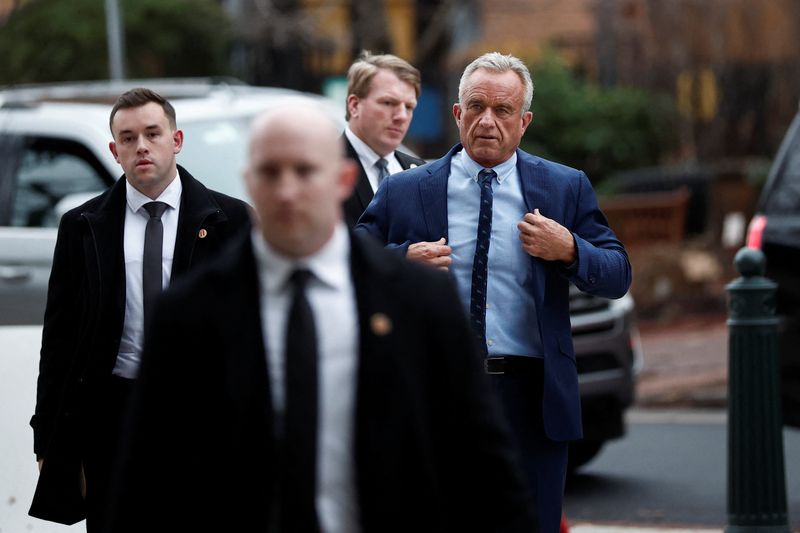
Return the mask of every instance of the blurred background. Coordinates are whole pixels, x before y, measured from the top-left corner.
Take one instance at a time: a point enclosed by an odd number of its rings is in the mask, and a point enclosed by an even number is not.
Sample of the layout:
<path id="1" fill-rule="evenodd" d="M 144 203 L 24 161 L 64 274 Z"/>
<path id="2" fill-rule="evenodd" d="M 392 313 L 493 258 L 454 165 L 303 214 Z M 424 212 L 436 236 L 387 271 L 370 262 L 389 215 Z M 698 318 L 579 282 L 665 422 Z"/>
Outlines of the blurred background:
<path id="1" fill-rule="evenodd" d="M 13 101 L 2 89 L 26 88 L 33 84 L 163 78 L 211 78 L 211 84 L 229 85 L 244 105 L 238 83 L 316 93 L 344 112 L 347 68 L 362 50 L 400 55 L 422 71 L 423 91 L 405 145 L 423 158 L 438 158 L 459 139 L 451 113 L 461 72 L 471 60 L 488 51 L 516 54 L 530 66 L 534 81 L 533 122 L 524 136 L 522 149 L 586 171 L 612 227 L 627 247 L 635 273 L 631 296 L 618 303 L 598 303 L 573 295 L 571 308 L 584 407 L 584 428 L 604 427 L 597 440 L 586 439 L 570 458 L 583 457 L 568 482 L 566 511 L 583 533 L 579 522 L 703 526 L 717 529 L 725 522 L 725 463 L 727 380 L 726 284 L 736 277 L 732 261 L 755 215 L 755 235 L 768 257 L 768 275 L 780 281 L 781 345 L 784 412 L 800 428 L 800 144 L 800 121 L 791 129 L 800 96 L 800 1 L 791 0 L 0 0 L 0 282 L 0 326 L 8 324 L 0 345 L 5 355 L 0 404 L 7 405 L 0 422 L 16 438 L 1 442 L 0 531 L 44 530 L 45 525 L 24 516 L 36 477 L 27 424 L 32 409 L 42 309 L 32 321 L 19 311 L 35 300 L 22 291 L 17 267 L 40 259 L 38 304 L 42 307 L 57 217 L 42 225 L 36 216 L 17 217 L 12 208 L 14 168 L 25 170 L 30 196 L 50 210 L 63 195 L 53 184 L 66 166 L 52 154 L 85 155 L 48 136 L 30 142 L 25 156 L 13 157 L 21 136 L 31 140 L 37 104 Z M 202 112 L 189 107 L 178 119 L 185 129 L 199 117 L 214 127 L 186 138 L 211 140 L 222 152 L 210 151 L 201 176 L 219 174 L 236 182 L 238 175 L 219 171 L 213 159 L 232 160 L 245 154 L 231 99 L 205 99 Z M 90 137 L 77 127 L 76 115 L 93 128 L 91 146 L 103 150 L 91 166 L 103 177 L 80 190 L 93 193 L 113 182 L 119 171 L 107 153 L 107 109 L 89 111 L 75 107 L 60 134 Z M 800 532 L 800 430 L 785 429 L 790 524 Z M 35 128 L 56 132 L 55 111 L 42 105 Z M 45 238 L 30 228 L 47 225 Z"/>
<path id="2" fill-rule="evenodd" d="M 398 54 L 422 70 L 424 89 L 406 144 L 424 158 L 440 157 L 458 137 L 450 113 L 462 67 L 483 52 L 494 50 L 521 56 L 532 68 L 536 90 L 533 102 L 534 121 L 523 142 L 526 150 L 585 170 L 606 202 L 607 213 L 634 257 L 637 273 L 634 294 L 642 317 L 668 317 L 681 314 L 685 308 L 720 311 L 724 305 L 719 284 L 731 278 L 730 251 L 739 247 L 772 158 L 797 108 L 800 91 L 800 50 L 795 44 L 800 25 L 800 4 L 794 0 L 399 0 L 23 0 L 0 0 L 0 48 L 3 52 L 0 85 L 114 78 L 234 77 L 251 84 L 290 88 L 327 95 L 344 105 L 346 69 L 361 49 Z M 642 213 L 631 213 L 631 202 L 610 200 L 615 194 L 681 190 L 690 194 L 635 199 L 634 205 L 665 202 L 658 222 L 641 228 Z M 120 28 L 117 64 L 109 56 L 115 27 Z M 118 11 L 117 25 L 106 26 L 110 6 Z"/>

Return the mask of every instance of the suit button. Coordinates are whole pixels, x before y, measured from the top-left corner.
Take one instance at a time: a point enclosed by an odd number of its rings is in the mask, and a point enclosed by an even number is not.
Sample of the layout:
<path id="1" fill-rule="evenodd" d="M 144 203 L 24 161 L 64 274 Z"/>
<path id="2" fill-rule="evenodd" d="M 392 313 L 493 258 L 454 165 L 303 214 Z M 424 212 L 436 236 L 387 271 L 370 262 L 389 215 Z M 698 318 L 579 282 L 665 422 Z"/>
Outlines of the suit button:
<path id="1" fill-rule="evenodd" d="M 595 276 L 589 276 L 588 280 L 590 284 L 595 284 L 596 280 Z"/>

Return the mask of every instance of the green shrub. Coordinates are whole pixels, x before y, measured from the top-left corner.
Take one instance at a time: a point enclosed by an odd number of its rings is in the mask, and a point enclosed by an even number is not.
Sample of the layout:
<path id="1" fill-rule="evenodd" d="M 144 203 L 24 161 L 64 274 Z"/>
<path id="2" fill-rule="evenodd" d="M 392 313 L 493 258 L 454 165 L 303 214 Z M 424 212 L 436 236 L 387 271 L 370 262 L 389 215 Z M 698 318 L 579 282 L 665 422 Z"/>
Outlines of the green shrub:
<path id="1" fill-rule="evenodd" d="M 618 171 L 657 164 L 675 145 L 675 111 L 670 99 L 637 89 L 617 87 L 604 89 L 595 83 L 580 79 L 557 57 L 549 54 L 546 59 L 532 66 L 531 70 L 536 88 L 532 106 L 534 117 L 522 141 L 522 148 L 532 153 L 584 170 L 595 183 Z"/>

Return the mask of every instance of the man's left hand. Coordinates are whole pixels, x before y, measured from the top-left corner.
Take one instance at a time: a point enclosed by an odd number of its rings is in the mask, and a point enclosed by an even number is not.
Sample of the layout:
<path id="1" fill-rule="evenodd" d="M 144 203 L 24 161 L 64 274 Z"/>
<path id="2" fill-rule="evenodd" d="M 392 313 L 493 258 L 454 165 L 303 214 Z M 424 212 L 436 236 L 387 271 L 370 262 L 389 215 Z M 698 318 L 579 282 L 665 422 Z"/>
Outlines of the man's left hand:
<path id="1" fill-rule="evenodd" d="M 519 235 L 523 248 L 529 255 L 551 261 L 561 261 L 568 265 L 574 262 L 576 258 L 575 245 L 573 235 L 568 229 L 551 219 L 547 218 L 540 214 L 538 208 L 532 213 L 526 213 L 522 220 L 518 223 Z"/>

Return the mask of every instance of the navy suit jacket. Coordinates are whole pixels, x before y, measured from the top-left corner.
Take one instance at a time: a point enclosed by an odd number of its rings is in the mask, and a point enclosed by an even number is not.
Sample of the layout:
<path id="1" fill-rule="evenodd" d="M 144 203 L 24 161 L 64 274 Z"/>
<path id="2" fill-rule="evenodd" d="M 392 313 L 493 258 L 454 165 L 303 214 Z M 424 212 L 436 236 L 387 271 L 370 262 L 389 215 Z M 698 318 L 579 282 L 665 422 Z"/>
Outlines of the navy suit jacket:
<path id="1" fill-rule="evenodd" d="M 569 268 L 560 263 L 531 257 L 534 297 L 537 308 L 538 326 L 544 349 L 544 376 L 543 416 L 547 436 L 554 440 L 572 440 L 581 438 L 580 400 L 575 355 L 572 343 L 569 309 L 569 280 L 584 292 L 607 298 L 619 298 L 625 294 L 631 284 L 631 267 L 623 245 L 615 236 L 598 206 L 595 194 L 586 175 L 581 171 L 534 156 L 517 149 L 517 166 L 527 212 L 538 208 L 542 215 L 559 223 L 571 231 L 576 242 L 577 264 Z M 463 148 L 457 144 L 442 158 L 429 164 L 384 178 L 373 200 L 359 221 L 357 231 L 366 231 L 391 248 L 405 252 L 410 244 L 423 241 L 433 242 L 448 235 L 447 186 L 452 155 Z"/>

